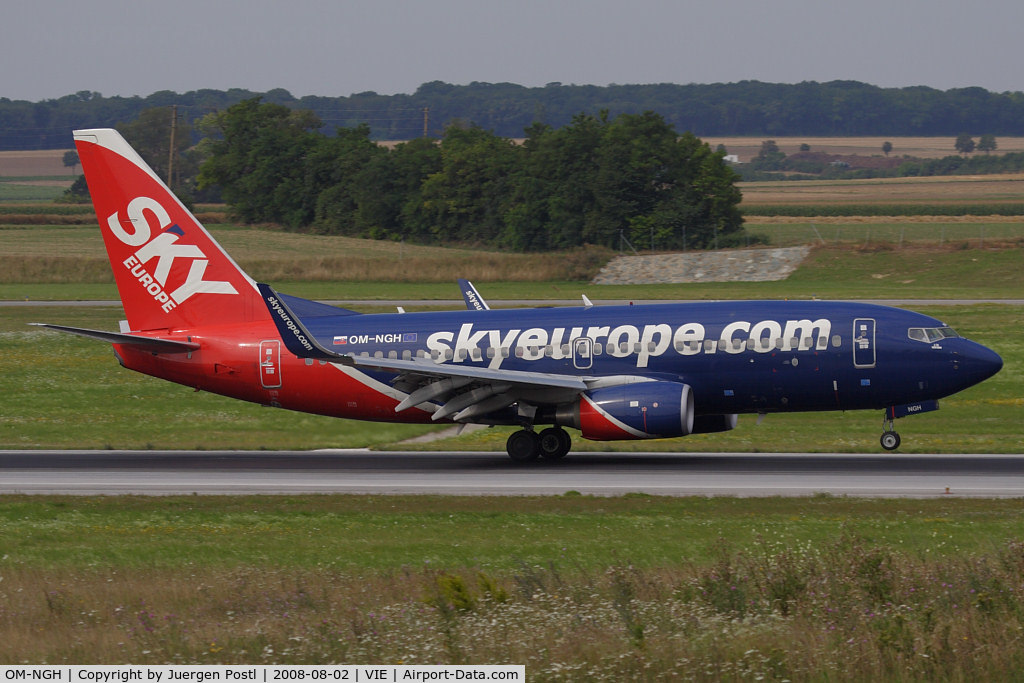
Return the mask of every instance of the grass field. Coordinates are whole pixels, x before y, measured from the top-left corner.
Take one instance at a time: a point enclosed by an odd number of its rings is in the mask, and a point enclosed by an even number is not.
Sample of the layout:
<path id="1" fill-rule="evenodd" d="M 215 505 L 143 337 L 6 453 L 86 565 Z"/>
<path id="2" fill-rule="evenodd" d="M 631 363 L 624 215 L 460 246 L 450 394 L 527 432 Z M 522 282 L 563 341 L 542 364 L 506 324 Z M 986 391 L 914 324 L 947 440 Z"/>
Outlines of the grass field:
<path id="1" fill-rule="evenodd" d="M 294 449 L 369 446 L 382 449 L 439 427 L 366 423 L 273 410 L 193 390 L 121 369 L 106 344 L 26 327 L 29 321 L 55 322 L 98 329 L 116 330 L 120 309 L 64 308 L 6 308 L 0 316 L 0 448 L 244 448 Z M 999 351 L 1007 364 L 999 374 L 981 385 L 943 401 L 943 410 L 899 422 L 904 438 L 903 452 L 1020 452 L 1024 447 L 1024 345 L 1018 332 L 1024 325 L 1024 306 L 957 307 L 920 309 L 943 319 L 964 334 Z M 674 452 L 713 451 L 876 452 L 881 416 L 875 411 L 841 413 L 771 415 L 759 426 L 751 416 L 741 417 L 739 428 L 731 432 L 666 440 L 593 444 L 575 438 L 574 449 L 655 450 Z M 397 444 L 400 449 L 412 448 L 503 451 L 508 430 L 495 428 L 425 445 Z"/>
<path id="2" fill-rule="evenodd" d="M 0 502 L 0 595 L 0 663 L 460 663 L 525 663 L 530 681 L 609 680 L 1011 680 L 1024 665 L 1019 633 L 1024 626 L 1024 547 L 1020 534 L 1021 501 L 926 500 L 909 502 L 817 497 L 799 500 L 565 496 L 509 499 L 345 496 L 115 498 L 1 497 Z"/>
<path id="3" fill-rule="evenodd" d="M 603 499 L 570 494 L 560 497 L 475 498 L 340 496 L 102 498 L 0 496 L 0 663 L 525 663 L 530 680 L 733 680 L 850 681 L 1017 680 L 1024 669 L 1024 541 L 1021 500 L 872 500 L 813 496 L 800 499 L 665 498 L 637 495 Z M 758 219 L 749 223 L 779 244 L 819 242 L 811 258 L 785 282 L 594 288 L 583 274 L 608 255 L 580 254 L 564 276 L 565 255 L 534 259 L 215 226 L 215 234 L 244 266 L 287 292 L 311 298 L 365 298 L 361 310 L 379 310 L 373 299 L 458 299 L 454 277 L 471 276 L 487 298 L 677 299 L 786 298 L 1024 298 L 1019 225 L 1014 219 Z M 81 447 L 307 448 L 368 445 L 381 449 L 433 427 L 379 425 L 288 413 L 197 392 L 120 369 L 106 344 L 27 328 L 32 320 L 116 330 L 120 308 L 0 308 L 0 448 Z M 943 402 L 943 410 L 900 422 L 905 452 L 1021 452 L 1024 448 L 1024 306 L 922 307 L 1002 355 L 1007 365 L 997 377 Z M 0 222 L 0 253 L 14 256 L 0 272 L 0 299 L 117 299 L 96 227 L 43 225 Z M 770 415 L 760 427 L 744 417 L 733 433 L 618 445 L 624 449 L 878 451 L 879 414 Z M 748 200 L 775 203 L 928 203 L 962 191 L 961 202 L 1012 202 L 1020 179 L 999 177 L 988 182 L 821 185 L 830 200 L 797 183 L 750 187 Z M 433 447 L 503 450 L 503 430 L 483 430 Z M 779 140 L 782 146 L 807 142 L 815 149 L 840 140 Z M 892 138 L 896 154 L 909 153 L 911 141 Z M 1013 151 L 1013 141 L 1000 138 L 1000 151 Z"/>

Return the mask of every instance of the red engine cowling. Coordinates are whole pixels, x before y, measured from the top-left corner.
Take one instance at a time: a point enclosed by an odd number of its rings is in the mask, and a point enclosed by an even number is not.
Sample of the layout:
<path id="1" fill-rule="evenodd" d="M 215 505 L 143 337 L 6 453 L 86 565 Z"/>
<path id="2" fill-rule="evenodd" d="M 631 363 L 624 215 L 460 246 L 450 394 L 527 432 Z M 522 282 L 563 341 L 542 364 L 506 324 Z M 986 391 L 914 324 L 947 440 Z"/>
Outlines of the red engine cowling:
<path id="1" fill-rule="evenodd" d="M 676 437 L 692 433 L 694 421 L 694 408 L 693 395 L 689 385 L 664 381 L 651 381 L 596 389 L 582 395 L 575 403 L 561 407 L 558 411 L 557 423 L 580 429 L 584 438 L 602 441 Z"/>

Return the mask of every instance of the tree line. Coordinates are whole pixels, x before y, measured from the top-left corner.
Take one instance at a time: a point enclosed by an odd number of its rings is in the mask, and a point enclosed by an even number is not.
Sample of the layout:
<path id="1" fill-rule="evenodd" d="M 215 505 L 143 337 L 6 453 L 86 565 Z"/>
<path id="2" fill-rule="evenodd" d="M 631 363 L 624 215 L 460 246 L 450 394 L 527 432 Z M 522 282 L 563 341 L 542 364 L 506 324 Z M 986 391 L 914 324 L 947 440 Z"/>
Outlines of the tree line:
<path id="1" fill-rule="evenodd" d="M 321 122 L 315 114 L 252 98 L 203 119 L 197 126 L 205 138 L 195 151 L 201 158 L 195 184 L 200 192 L 216 188 L 240 220 L 249 223 L 273 223 L 330 234 L 431 243 L 479 244 L 521 251 L 560 249 L 592 244 L 618 248 L 625 240 L 661 249 L 726 246 L 742 240 L 741 196 L 735 184 L 737 177 L 719 153 L 690 133 L 679 134 L 659 113 L 578 115 L 560 129 L 539 122 L 528 127 L 522 144 L 472 124 L 450 125 L 439 139 L 419 138 L 390 147 L 376 144 L 366 123 L 336 130 L 332 136 L 321 133 Z"/>
<path id="2" fill-rule="evenodd" d="M 812 82 L 779 84 L 748 81 L 726 84 L 668 84 L 595 86 L 554 83 L 532 89 L 511 83 L 454 85 L 436 81 L 424 84 L 411 94 L 382 95 L 370 91 L 341 97 L 309 96 L 297 98 L 281 88 L 262 93 L 263 102 L 315 113 L 325 134 L 366 124 L 373 140 L 407 140 L 425 135 L 439 137 L 454 121 L 469 121 L 502 137 L 517 138 L 536 121 L 558 129 L 571 123 L 578 112 L 608 111 L 611 116 L 656 112 L 678 131 L 690 131 L 699 136 L 743 135 L 748 136 L 957 136 L 965 131 L 995 135 L 1024 136 L 1024 92 L 995 93 L 976 87 L 941 90 L 927 87 L 883 88 L 855 81 Z M 192 91 L 182 94 L 164 90 L 145 97 L 105 97 L 90 90 L 36 103 L 0 98 L 0 150 L 68 148 L 71 129 L 87 127 L 108 127 L 137 118 L 144 109 L 177 105 L 186 123 L 193 124 L 202 117 L 261 94 L 245 89 Z"/>

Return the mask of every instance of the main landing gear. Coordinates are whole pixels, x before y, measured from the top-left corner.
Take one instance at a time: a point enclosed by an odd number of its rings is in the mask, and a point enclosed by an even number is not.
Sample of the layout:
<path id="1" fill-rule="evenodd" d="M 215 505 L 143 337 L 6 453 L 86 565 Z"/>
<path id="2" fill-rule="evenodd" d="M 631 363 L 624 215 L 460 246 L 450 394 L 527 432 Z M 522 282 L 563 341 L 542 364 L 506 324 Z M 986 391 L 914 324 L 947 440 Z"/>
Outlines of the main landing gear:
<path id="1" fill-rule="evenodd" d="M 540 457 L 549 460 L 559 459 L 567 455 L 571 447 L 571 438 L 565 430 L 559 427 L 550 427 L 543 430 L 538 434 L 530 429 L 522 429 L 511 434 L 507 440 L 506 447 L 508 455 L 516 462 L 526 462 L 535 460 Z"/>
<path id="2" fill-rule="evenodd" d="M 894 429 L 894 421 L 887 413 L 883 420 L 883 433 L 880 439 L 880 443 L 883 448 L 888 451 L 892 451 L 899 448 L 901 441 L 899 434 Z"/>

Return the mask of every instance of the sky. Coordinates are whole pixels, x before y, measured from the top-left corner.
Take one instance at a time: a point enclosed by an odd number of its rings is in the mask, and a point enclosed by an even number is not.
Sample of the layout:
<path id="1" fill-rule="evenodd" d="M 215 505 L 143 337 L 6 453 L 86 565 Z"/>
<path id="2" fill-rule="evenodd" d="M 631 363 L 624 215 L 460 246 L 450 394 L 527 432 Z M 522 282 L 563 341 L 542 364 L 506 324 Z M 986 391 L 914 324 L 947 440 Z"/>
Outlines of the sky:
<path id="1" fill-rule="evenodd" d="M 89 90 L 109 96 L 149 95 L 155 91 L 241 88 L 259 92 L 281 87 L 296 95 L 342 96 L 371 90 L 381 94 L 412 93 L 422 83 L 438 80 L 454 84 L 510 82 L 532 87 L 554 82 L 568 84 L 709 83 L 751 80 L 779 83 L 809 81 L 856 80 L 884 87 L 929 86 L 943 90 L 976 85 L 996 92 L 1024 90 L 1023 2 L 1019 0 L 744 0 L 430 0 L 290 0 L 286 2 L 266 0 L 92 0 L 80 3 L 40 0 L 7 7 L 0 21 L 0 97 L 37 101 Z"/>

